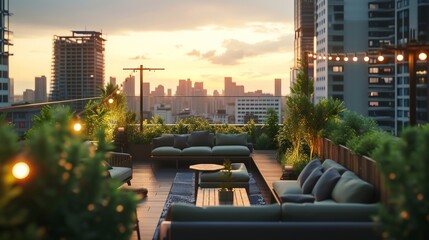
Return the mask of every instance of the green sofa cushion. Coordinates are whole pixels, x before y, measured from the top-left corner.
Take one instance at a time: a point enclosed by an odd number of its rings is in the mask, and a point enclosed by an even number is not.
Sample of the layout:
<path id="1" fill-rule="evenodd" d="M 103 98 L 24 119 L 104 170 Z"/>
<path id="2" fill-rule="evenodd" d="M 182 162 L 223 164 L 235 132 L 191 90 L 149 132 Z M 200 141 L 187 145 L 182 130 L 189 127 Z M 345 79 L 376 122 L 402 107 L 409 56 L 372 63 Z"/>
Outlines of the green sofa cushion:
<path id="1" fill-rule="evenodd" d="M 175 148 L 171 146 L 161 146 L 163 147 L 158 147 L 152 150 L 152 155 L 155 156 L 177 156 L 181 155 L 181 150 L 177 148 Z"/>
<path id="2" fill-rule="evenodd" d="M 216 146 L 229 145 L 239 145 L 246 146 L 247 140 L 247 134 L 229 134 L 217 133 L 215 136 L 215 144 Z"/>
<path id="3" fill-rule="evenodd" d="M 188 140 L 190 146 L 207 146 L 212 147 L 213 145 L 213 143 L 214 135 L 212 134 L 208 131 L 192 131 L 190 135 Z"/>
<path id="4" fill-rule="evenodd" d="M 172 134 L 164 134 L 160 137 L 157 137 L 152 139 L 152 148 L 154 149 L 159 147 L 168 146 L 173 146 L 174 144 L 174 135 Z"/>
<path id="5" fill-rule="evenodd" d="M 300 186 L 296 180 L 280 180 L 282 181 L 277 181 L 273 182 L 273 188 L 276 193 L 279 197 L 285 194 L 302 194 L 302 191 Z"/>
<path id="6" fill-rule="evenodd" d="M 131 177 L 132 173 L 132 169 L 131 168 L 123 167 L 111 167 L 113 168 L 108 170 L 109 173 L 112 178 L 120 180 L 122 182 L 123 182 Z"/>
<path id="7" fill-rule="evenodd" d="M 232 181 L 235 182 L 248 182 L 250 178 L 246 167 L 244 163 L 232 163 L 231 166 L 231 173 Z M 218 172 L 202 172 L 200 175 L 200 182 L 226 182 L 227 180 L 227 176 L 224 172 L 220 171 Z"/>
<path id="8" fill-rule="evenodd" d="M 315 222 L 320 221 L 324 222 L 347 221 L 357 222 L 364 221 L 372 221 L 372 216 L 376 215 L 378 211 L 378 204 L 335 204 L 337 203 L 329 204 L 318 204 L 308 203 L 300 204 L 290 203 L 282 204 L 282 221 L 287 221 L 291 222 L 298 221 L 313 221 Z"/>
<path id="9" fill-rule="evenodd" d="M 210 207 L 198 207 L 194 205 L 175 203 L 177 204 L 172 204 L 168 211 L 166 218 L 167 221 L 192 221 L 196 222 L 203 221 L 228 221 L 232 222 L 243 221 L 280 221 L 281 215 L 281 208 L 278 204 L 244 207 L 239 207 L 230 205 L 226 205 Z"/>
<path id="10" fill-rule="evenodd" d="M 187 134 L 183 134 L 185 135 L 174 135 L 174 143 L 173 147 L 180 149 L 188 148 L 189 146 L 188 141 L 189 135 Z"/>
<path id="11" fill-rule="evenodd" d="M 186 148 L 182 150 L 181 155 L 182 156 L 210 156 L 212 155 L 212 151 L 211 147 L 205 146 L 191 146 L 193 147 Z"/>
<path id="12" fill-rule="evenodd" d="M 250 151 L 248 147 L 246 146 L 241 146 L 237 145 L 231 146 L 225 145 L 223 146 L 214 146 L 212 149 L 212 155 L 217 156 L 248 156 L 250 155 Z"/>
<path id="13" fill-rule="evenodd" d="M 374 201 L 374 189 L 373 185 L 357 177 L 354 173 L 350 171 L 345 171 L 337 183 L 332 192 L 332 198 L 339 203 L 370 203 Z"/>
<path id="14" fill-rule="evenodd" d="M 322 171 L 325 171 L 332 167 L 334 167 L 339 173 L 341 175 L 346 171 L 348 170 L 343 166 L 335 161 L 330 159 L 325 159 L 322 164 L 323 169 L 325 169 Z"/>

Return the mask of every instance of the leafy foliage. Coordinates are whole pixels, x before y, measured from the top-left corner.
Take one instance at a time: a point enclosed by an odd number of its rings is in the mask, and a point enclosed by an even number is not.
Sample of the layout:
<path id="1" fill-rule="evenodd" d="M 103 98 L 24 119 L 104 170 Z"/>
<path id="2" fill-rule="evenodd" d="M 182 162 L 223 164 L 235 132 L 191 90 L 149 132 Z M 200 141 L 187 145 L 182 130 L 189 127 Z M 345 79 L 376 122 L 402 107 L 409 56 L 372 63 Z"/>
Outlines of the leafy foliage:
<path id="1" fill-rule="evenodd" d="M 377 161 L 378 167 L 385 178 L 385 182 L 388 194 L 388 204 L 380 208 L 378 216 L 376 220 L 382 222 L 385 229 L 384 237 L 388 239 L 419 239 L 417 240 L 429 239 L 429 223 L 428 219 L 429 207 L 429 162 L 427 156 L 429 156 L 429 125 L 420 128 L 416 127 L 404 129 L 400 139 L 392 138 L 387 138 L 374 152 L 373 157 Z"/>
<path id="2" fill-rule="evenodd" d="M 125 193 L 118 189 L 120 183 L 108 177 L 107 171 L 101 163 L 111 146 L 107 144 L 102 131 L 96 136 L 99 141 L 97 150 L 90 149 L 79 137 L 75 136 L 70 128 L 72 118 L 69 111 L 58 108 L 46 113 L 49 119 L 40 120 L 26 141 L 19 148 L 16 134 L 11 127 L 0 123 L 0 139 L 2 143 L 0 147 L 0 212 L 0 239 L 129 239 L 133 229 L 135 218 L 136 199 L 133 193 Z M 17 160 L 26 162 L 30 167 L 30 174 L 26 179 L 18 180 L 12 176 L 12 166 Z"/>
<path id="3" fill-rule="evenodd" d="M 314 83 L 310 77 L 308 73 L 308 62 L 307 58 L 305 58 L 300 61 L 300 67 L 297 74 L 296 81 L 290 88 L 292 94 L 295 95 L 301 95 L 306 96 L 309 101 L 313 98 L 314 88 Z"/>
<path id="4" fill-rule="evenodd" d="M 369 131 L 363 135 L 354 137 L 347 141 L 347 146 L 353 154 L 362 156 L 363 155 L 369 156 L 372 157 L 372 153 L 380 144 L 384 139 L 387 139 L 392 137 L 393 136 L 384 131 Z"/>
<path id="5" fill-rule="evenodd" d="M 266 129 L 268 134 L 269 140 L 270 140 L 268 148 L 275 148 L 277 145 L 277 139 L 276 137 L 279 131 L 279 123 L 278 125 L 279 120 L 277 112 L 274 109 L 270 108 L 267 111 L 267 120 L 264 125 L 264 129 Z"/>
<path id="6" fill-rule="evenodd" d="M 263 133 L 257 137 L 255 145 L 255 149 L 260 150 L 265 150 L 270 149 L 272 142 L 267 134 Z"/>

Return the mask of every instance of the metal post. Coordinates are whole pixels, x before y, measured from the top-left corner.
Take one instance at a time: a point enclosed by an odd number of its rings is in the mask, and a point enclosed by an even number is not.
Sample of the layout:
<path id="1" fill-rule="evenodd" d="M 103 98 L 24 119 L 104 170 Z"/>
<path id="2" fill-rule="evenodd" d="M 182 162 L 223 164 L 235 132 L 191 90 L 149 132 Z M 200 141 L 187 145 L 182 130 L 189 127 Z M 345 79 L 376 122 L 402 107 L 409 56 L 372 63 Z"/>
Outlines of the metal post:
<path id="1" fill-rule="evenodd" d="M 141 66 L 137 68 L 123 68 L 123 70 L 129 70 L 136 71 L 140 71 L 140 125 L 139 123 L 140 131 L 144 130 L 143 129 L 143 71 L 146 70 L 152 71 L 159 70 L 166 70 L 163 68 L 144 68 L 143 65 L 139 65 Z"/>
<path id="2" fill-rule="evenodd" d="M 416 125 L 416 83 L 415 60 L 415 52 L 411 50 L 407 53 L 409 54 L 408 60 L 409 74 L 409 123 L 412 127 Z"/>

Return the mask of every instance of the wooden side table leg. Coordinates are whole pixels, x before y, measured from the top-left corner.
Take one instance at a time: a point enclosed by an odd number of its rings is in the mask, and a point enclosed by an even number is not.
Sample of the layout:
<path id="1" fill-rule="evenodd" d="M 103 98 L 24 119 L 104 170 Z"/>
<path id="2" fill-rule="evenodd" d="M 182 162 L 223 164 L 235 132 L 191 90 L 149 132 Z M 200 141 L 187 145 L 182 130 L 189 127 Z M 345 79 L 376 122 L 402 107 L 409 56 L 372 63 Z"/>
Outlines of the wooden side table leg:
<path id="1" fill-rule="evenodd" d="M 198 189 L 199 185 L 199 171 L 197 170 L 195 170 L 195 177 L 194 186 L 194 190 L 195 202 L 197 198 Z"/>

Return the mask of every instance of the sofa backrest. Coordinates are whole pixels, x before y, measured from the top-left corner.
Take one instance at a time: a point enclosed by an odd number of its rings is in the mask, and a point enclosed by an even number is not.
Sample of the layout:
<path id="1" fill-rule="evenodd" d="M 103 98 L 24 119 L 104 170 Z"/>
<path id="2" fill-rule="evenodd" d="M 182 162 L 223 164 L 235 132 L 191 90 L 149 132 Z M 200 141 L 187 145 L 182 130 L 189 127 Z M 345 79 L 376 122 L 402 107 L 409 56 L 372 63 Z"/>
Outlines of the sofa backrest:
<path id="1" fill-rule="evenodd" d="M 297 221 L 330 222 L 339 222 L 343 221 L 360 222 L 365 222 L 372 221 L 372 216 L 377 215 L 378 208 L 378 204 L 340 204 L 334 203 L 330 204 L 296 203 L 283 203 L 282 206 L 282 221 L 297 222 Z"/>
<path id="2" fill-rule="evenodd" d="M 374 202 L 375 196 L 375 191 L 373 185 L 361 179 L 352 172 L 350 171 L 345 171 L 342 175 L 335 186 L 332 192 L 332 199 L 339 203 L 370 203 Z"/>
<path id="3" fill-rule="evenodd" d="M 244 134 L 229 134 L 217 133 L 215 136 L 215 144 L 216 146 L 227 145 L 239 145 L 246 146 L 247 142 L 247 134 L 243 133 Z"/>
<path id="4" fill-rule="evenodd" d="M 193 221 L 197 222 L 202 221 L 228 221 L 232 222 L 247 221 L 280 221 L 281 217 L 281 208 L 279 204 L 245 207 L 238 207 L 230 205 L 226 205 L 209 207 L 198 207 L 194 205 L 177 203 L 171 205 L 167 213 L 166 220 L 169 221 Z"/>

